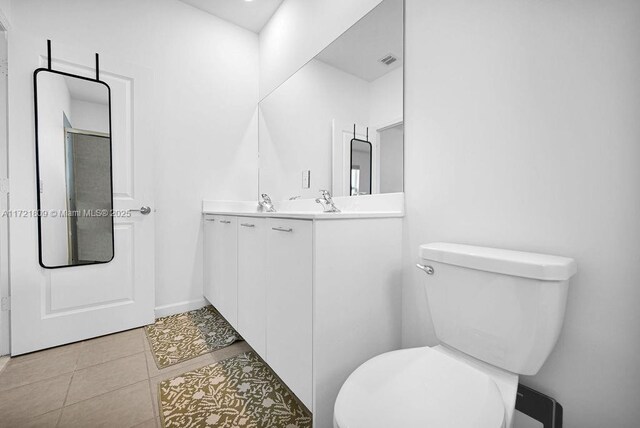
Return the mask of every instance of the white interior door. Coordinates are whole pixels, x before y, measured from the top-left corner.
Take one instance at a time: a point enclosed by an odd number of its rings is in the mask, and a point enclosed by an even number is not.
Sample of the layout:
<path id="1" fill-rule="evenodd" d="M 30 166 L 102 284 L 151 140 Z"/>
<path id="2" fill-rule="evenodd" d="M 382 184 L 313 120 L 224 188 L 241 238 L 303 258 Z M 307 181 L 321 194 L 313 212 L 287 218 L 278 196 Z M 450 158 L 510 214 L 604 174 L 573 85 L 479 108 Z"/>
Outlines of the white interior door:
<path id="1" fill-rule="evenodd" d="M 11 327 L 11 354 L 16 355 L 141 326 L 154 321 L 154 229 L 151 119 L 149 115 L 153 85 L 151 72 L 144 68 L 101 56 L 100 76 L 111 88 L 112 149 L 114 210 L 118 211 L 149 206 L 153 208 L 149 216 L 134 212 L 130 217 L 115 217 L 114 234 L 115 247 L 114 258 L 110 263 L 46 270 L 38 265 L 37 218 L 29 216 L 10 218 Z M 32 210 L 36 208 L 33 71 L 37 68 L 46 66 L 46 40 L 31 40 L 18 32 L 10 38 L 9 49 L 12 60 L 9 84 L 10 122 L 9 130 L 10 210 Z M 95 76 L 93 52 L 82 52 L 59 45 L 53 42 L 53 69 L 90 77 Z"/>

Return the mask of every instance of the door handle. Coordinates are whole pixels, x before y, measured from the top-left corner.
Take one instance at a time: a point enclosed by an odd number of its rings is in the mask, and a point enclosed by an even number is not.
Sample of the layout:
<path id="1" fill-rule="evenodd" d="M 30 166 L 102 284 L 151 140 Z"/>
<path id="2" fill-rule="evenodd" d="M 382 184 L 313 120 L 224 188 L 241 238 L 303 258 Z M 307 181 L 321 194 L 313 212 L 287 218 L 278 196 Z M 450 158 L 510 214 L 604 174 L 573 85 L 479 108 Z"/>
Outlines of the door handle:
<path id="1" fill-rule="evenodd" d="M 272 230 L 276 231 L 287 232 L 291 232 L 294 230 L 291 228 L 273 227 Z"/>
<path id="2" fill-rule="evenodd" d="M 139 212 L 143 215 L 147 215 L 151 213 L 151 208 L 147 206 L 143 206 L 139 209 L 130 209 L 127 211 L 132 212 Z"/>
<path id="3" fill-rule="evenodd" d="M 230 224 L 231 222 L 232 221 L 222 220 L 219 222 L 225 224 Z"/>
<path id="4" fill-rule="evenodd" d="M 243 227 L 253 228 L 256 226 L 253 224 L 244 223 L 240 225 Z"/>

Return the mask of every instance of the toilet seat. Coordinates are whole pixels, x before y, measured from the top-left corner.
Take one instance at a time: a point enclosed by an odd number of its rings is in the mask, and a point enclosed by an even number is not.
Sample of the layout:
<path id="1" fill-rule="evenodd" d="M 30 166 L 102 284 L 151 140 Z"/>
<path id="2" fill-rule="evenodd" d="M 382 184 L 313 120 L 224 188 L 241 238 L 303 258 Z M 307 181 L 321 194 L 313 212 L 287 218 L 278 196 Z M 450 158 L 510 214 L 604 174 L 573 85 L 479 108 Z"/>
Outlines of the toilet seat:
<path id="1" fill-rule="evenodd" d="M 436 349 L 425 347 L 384 353 L 364 363 L 350 375 L 339 392 L 335 406 L 334 421 L 336 428 L 388 428 L 392 427 L 415 428 L 502 428 L 505 422 L 505 409 L 499 389 L 490 376 Z"/>

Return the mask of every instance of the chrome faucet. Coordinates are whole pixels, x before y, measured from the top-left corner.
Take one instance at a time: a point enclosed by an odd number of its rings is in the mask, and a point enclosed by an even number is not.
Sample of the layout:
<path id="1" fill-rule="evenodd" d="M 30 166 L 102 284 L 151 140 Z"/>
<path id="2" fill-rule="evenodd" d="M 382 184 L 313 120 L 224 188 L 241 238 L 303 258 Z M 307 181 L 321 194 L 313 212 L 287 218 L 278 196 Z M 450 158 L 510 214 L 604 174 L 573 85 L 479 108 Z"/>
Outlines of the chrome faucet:
<path id="1" fill-rule="evenodd" d="M 258 205 L 260 209 L 264 212 L 272 212 L 270 213 L 276 212 L 276 209 L 275 209 L 270 197 L 266 193 L 261 195 L 261 200 L 259 200 Z"/>
<path id="2" fill-rule="evenodd" d="M 324 212 L 329 213 L 339 213 L 341 212 L 335 205 L 331 195 L 328 190 L 319 190 L 322 194 L 322 198 L 317 198 L 314 202 L 321 204 L 323 207 Z"/>

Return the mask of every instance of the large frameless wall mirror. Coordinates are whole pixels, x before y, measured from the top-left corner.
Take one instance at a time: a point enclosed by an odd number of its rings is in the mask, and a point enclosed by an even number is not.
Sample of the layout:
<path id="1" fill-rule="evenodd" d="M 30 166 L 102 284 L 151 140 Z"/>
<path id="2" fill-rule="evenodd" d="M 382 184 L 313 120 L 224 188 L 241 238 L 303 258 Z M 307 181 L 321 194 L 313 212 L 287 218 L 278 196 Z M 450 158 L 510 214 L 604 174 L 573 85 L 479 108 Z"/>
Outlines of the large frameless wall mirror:
<path id="1" fill-rule="evenodd" d="M 260 102 L 259 146 L 260 156 L 259 184 L 261 193 L 267 193 L 277 201 L 295 197 L 317 198 L 319 189 L 331 189 L 334 196 L 354 196 L 403 191 L 404 126 L 403 121 L 403 64 L 404 0 L 384 0 L 375 8 Z"/>
<path id="2" fill-rule="evenodd" d="M 39 264 L 47 269 L 108 262 L 114 257 L 113 219 L 110 89 L 104 82 L 48 69 L 37 69 L 34 74 L 36 117 L 36 138 L 39 250 Z"/>

